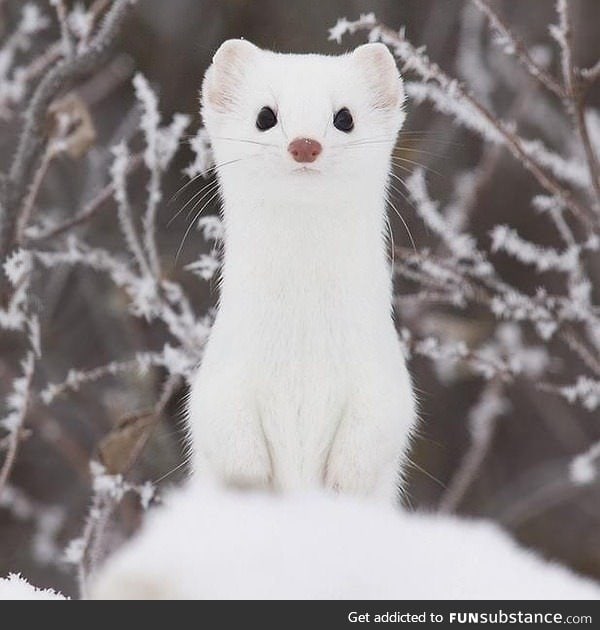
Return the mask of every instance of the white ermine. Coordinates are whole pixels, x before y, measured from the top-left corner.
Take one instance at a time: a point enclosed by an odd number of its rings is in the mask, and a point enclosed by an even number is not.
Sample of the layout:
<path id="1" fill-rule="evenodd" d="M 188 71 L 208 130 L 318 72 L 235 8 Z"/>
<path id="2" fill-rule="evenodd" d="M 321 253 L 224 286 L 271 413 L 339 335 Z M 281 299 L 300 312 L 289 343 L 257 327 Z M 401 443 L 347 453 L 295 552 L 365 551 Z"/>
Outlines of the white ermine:
<path id="1" fill-rule="evenodd" d="M 415 402 L 402 351 L 393 323 L 391 275 L 386 240 L 386 189 L 391 168 L 391 154 L 404 119 L 402 82 L 392 55 L 383 44 L 366 44 L 342 56 L 279 54 L 262 50 L 245 40 L 229 40 L 220 46 L 203 81 L 202 114 L 213 148 L 223 207 L 225 250 L 218 314 L 189 398 L 189 417 L 195 474 L 208 475 L 235 486 L 268 487 L 283 491 L 321 486 L 340 492 L 393 499 L 397 492 L 400 465 L 415 419 Z"/>

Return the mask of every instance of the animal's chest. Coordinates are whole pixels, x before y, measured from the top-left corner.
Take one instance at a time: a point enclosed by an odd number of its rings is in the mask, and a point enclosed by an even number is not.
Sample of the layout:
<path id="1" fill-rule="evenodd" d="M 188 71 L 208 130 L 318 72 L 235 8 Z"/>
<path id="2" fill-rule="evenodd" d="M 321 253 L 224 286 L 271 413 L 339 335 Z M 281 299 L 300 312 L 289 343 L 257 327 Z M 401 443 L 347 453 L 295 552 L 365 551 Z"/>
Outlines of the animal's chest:
<path id="1" fill-rule="evenodd" d="M 355 353 L 355 345 L 351 343 L 342 318 L 318 316 L 314 312 L 311 317 L 301 320 L 296 319 L 272 321 L 267 334 L 253 336 L 255 371 L 253 378 L 256 401 L 267 430 L 284 434 L 302 440 L 316 433 L 322 438 L 329 434 L 332 426 L 336 424 L 342 413 L 349 393 L 351 367 L 358 359 Z"/>
<path id="2" fill-rule="evenodd" d="M 255 360 L 260 363 L 260 371 L 255 377 L 270 389 L 278 385 L 290 392 L 310 393 L 324 388 L 329 389 L 347 380 L 348 365 L 355 359 L 355 343 L 351 342 L 349 335 L 340 322 L 323 321 L 307 321 L 271 322 L 268 331 L 264 330 L 252 336 L 251 353 Z"/>

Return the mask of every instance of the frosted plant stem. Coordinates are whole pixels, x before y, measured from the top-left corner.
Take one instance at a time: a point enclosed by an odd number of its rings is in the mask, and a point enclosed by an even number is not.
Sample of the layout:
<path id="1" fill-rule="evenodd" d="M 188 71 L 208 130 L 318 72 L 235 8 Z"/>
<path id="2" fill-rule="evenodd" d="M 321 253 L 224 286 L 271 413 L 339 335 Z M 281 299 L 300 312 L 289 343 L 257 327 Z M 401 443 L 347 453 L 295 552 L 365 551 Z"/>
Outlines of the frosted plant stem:
<path id="1" fill-rule="evenodd" d="M 471 443 L 458 468 L 451 480 L 439 503 L 438 511 L 442 513 L 449 513 L 457 510 L 480 470 L 483 462 L 490 450 L 498 419 L 506 409 L 501 397 L 502 387 L 500 380 L 494 379 L 487 384 L 474 408 L 470 412 Z"/>
<path id="2" fill-rule="evenodd" d="M 9 431 L 6 449 L 6 454 L 0 470 L 0 496 L 1 496 L 8 482 L 11 473 L 16 461 L 19 445 L 23 435 L 23 428 L 30 404 L 31 389 L 34 370 L 34 354 L 30 352 L 24 362 L 24 373 L 21 379 L 20 394 L 20 403 L 13 411 L 11 422 L 12 426 Z M 17 393 L 17 389 L 15 385 L 15 393 Z"/>
<path id="3" fill-rule="evenodd" d="M 114 196 L 115 189 L 112 183 L 106 186 L 92 199 L 84 206 L 82 210 L 73 217 L 47 230 L 28 239 L 28 243 L 37 244 L 54 238 L 63 234 L 93 218 Z M 143 163 L 143 157 L 141 152 L 130 157 L 125 174 L 129 175 L 138 170 Z"/>
<path id="4" fill-rule="evenodd" d="M 557 0 L 557 10 L 559 18 L 559 26 L 551 30 L 561 49 L 561 66 L 566 90 L 565 103 L 573 120 L 573 124 L 580 137 L 585 154 L 592 186 L 596 196 L 594 207 L 597 213 L 600 214 L 600 168 L 597 156 L 591 141 L 585 117 L 585 107 L 584 100 L 585 92 L 579 84 L 578 73 L 573 60 L 572 38 L 573 38 L 571 19 L 567 0 Z"/>
<path id="5" fill-rule="evenodd" d="M 518 38 L 512 31 L 508 24 L 492 9 L 487 0 L 470 0 L 474 5 L 487 16 L 491 27 L 508 46 L 504 46 L 505 50 L 508 49 L 512 50 L 512 54 L 533 78 L 561 99 L 565 98 L 566 94 L 564 89 L 557 80 L 541 66 L 535 62 L 531 56 L 525 43 Z"/>
<path id="6" fill-rule="evenodd" d="M 447 96 L 458 104 L 465 103 L 481 119 L 483 123 L 497 135 L 512 154 L 535 178 L 542 187 L 553 195 L 558 197 L 589 230 L 596 230 L 600 224 L 597 215 L 578 199 L 551 174 L 544 169 L 526 148 L 521 138 L 504 122 L 500 120 L 474 97 L 464 86 L 444 73 L 437 64 L 433 63 L 421 49 L 417 49 L 405 38 L 403 32 L 399 33 L 382 24 L 372 20 L 366 20 L 355 23 L 352 27 L 352 32 L 361 29 L 370 31 L 372 39 L 378 39 L 392 48 L 397 56 L 426 83 L 436 83 Z"/>
<path id="7" fill-rule="evenodd" d="M 132 4 L 132 0 L 115 0 L 94 40 L 84 52 L 71 59 L 64 59 L 53 67 L 44 77 L 36 88 L 25 114 L 25 123 L 20 138 L 16 154 L 10 168 L 8 180 L 5 184 L 0 203 L 0 258 L 3 258 L 15 242 L 15 233 L 31 172 L 34 171 L 47 142 L 45 134 L 46 114 L 51 103 L 58 95 L 82 78 L 90 74 L 105 62 L 117 39 L 121 26 Z"/>

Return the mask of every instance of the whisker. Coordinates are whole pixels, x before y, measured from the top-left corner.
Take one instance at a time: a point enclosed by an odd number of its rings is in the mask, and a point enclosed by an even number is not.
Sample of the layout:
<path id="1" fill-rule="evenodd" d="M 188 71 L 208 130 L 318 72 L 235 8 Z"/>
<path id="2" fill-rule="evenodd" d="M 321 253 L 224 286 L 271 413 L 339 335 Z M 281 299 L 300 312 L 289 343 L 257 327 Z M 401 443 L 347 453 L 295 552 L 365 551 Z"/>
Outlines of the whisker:
<path id="1" fill-rule="evenodd" d="M 400 184 L 406 188 L 406 185 L 404 181 L 398 175 L 393 172 L 390 172 L 390 176 L 400 182 Z M 410 203 L 408 199 L 405 196 L 404 198 L 406 202 L 407 200 L 407 203 Z M 401 194 L 404 194 L 400 191 L 397 191 Z"/>
<path id="2" fill-rule="evenodd" d="M 427 155 L 441 159 L 446 159 L 450 156 L 436 153 L 425 150 L 412 147 L 408 147 L 403 145 L 395 148 L 394 152 L 398 151 L 402 152 L 403 151 L 407 151 Z"/>
<path id="3" fill-rule="evenodd" d="M 440 159 L 446 159 L 450 156 L 412 147 L 408 147 L 404 145 L 396 146 L 392 149 L 392 156 L 407 160 L 397 153 L 408 152 L 412 152 L 434 157 Z M 389 144 L 389 141 L 365 141 L 361 142 L 333 145 L 330 147 L 333 149 L 349 149 L 378 147 L 385 144 Z M 421 164 L 414 162 L 420 166 L 426 166 Z"/>
<path id="4" fill-rule="evenodd" d="M 215 191 L 219 186 L 219 182 L 215 179 L 212 186 L 194 203 L 192 207 L 188 212 L 186 216 L 187 221 L 193 213 L 195 209 L 207 196 Z"/>
<path id="5" fill-rule="evenodd" d="M 337 144 L 338 145 L 332 145 L 333 148 L 344 147 L 357 146 L 365 144 L 380 144 L 389 143 L 392 138 L 388 135 L 371 138 L 367 138 L 349 141 Z"/>
<path id="6" fill-rule="evenodd" d="M 186 457 L 186 459 L 163 475 L 157 479 L 152 482 L 153 486 L 163 481 L 168 477 L 178 470 L 185 466 L 189 464 L 189 457 Z"/>
<path id="7" fill-rule="evenodd" d="M 200 178 L 204 177 L 204 174 L 200 173 L 191 178 L 180 187 L 170 198 L 168 203 L 171 204 L 175 199 L 177 197 L 189 186 Z"/>
<path id="8" fill-rule="evenodd" d="M 395 260 L 395 246 L 394 241 L 393 232 L 389 218 L 386 213 L 384 219 L 388 228 L 390 243 L 391 250 L 390 252 L 391 270 L 391 274 L 392 280 L 394 276 Z"/>
<path id="9" fill-rule="evenodd" d="M 249 139 L 245 139 L 226 137 L 215 137 L 214 140 L 230 141 L 235 142 L 245 143 L 269 147 L 276 147 L 279 145 L 272 143 L 267 143 L 259 141 Z"/>
<path id="10" fill-rule="evenodd" d="M 200 199 L 199 202 L 208 194 L 212 192 L 219 183 L 217 179 L 214 179 L 206 184 L 185 203 L 183 207 L 178 210 L 175 215 L 171 218 L 167 224 L 168 228 L 176 218 L 185 211 L 185 210 L 189 205 L 191 203 L 206 190 L 209 189 Z"/>
<path id="11" fill-rule="evenodd" d="M 372 138 L 368 138 L 336 144 L 337 145 L 332 145 L 332 148 L 340 148 L 358 146 L 387 144 L 391 141 L 390 135 Z M 404 136 L 401 131 L 395 144 L 397 144 L 398 140 L 402 142 L 412 142 L 421 141 L 428 138 L 425 136 L 409 136 L 411 137 Z M 440 140 L 433 140 L 437 144 L 445 145 L 464 146 L 459 143 L 451 142 L 444 137 Z"/>
<path id="12" fill-rule="evenodd" d="M 417 167 L 425 169 L 425 170 L 445 179 L 447 177 L 435 169 L 429 166 L 416 161 L 405 158 L 396 155 L 392 155 L 392 162 L 399 160 L 413 165 Z"/>
<path id="13" fill-rule="evenodd" d="M 392 162 L 394 167 L 400 169 L 410 175 L 411 173 L 412 175 L 413 170 L 408 167 L 401 164 L 395 163 L 392 157 Z"/>
<path id="14" fill-rule="evenodd" d="M 431 140 L 445 144 L 461 146 L 465 143 L 456 142 L 448 139 L 446 132 L 438 132 L 426 131 L 422 132 L 400 131 L 398 137 L 412 142 L 422 140 Z"/>
<path id="15" fill-rule="evenodd" d="M 218 164 L 215 164 L 202 173 L 199 173 L 193 177 L 187 182 L 175 193 L 173 195 L 169 201 L 170 203 L 184 190 L 190 185 L 194 182 L 201 178 L 208 178 L 208 176 L 214 173 L 218 169 L 224 166 L 235 163 L 245 158 L 236 158 L 231 160 L 225 161 Z"/>
<path id="16" fill-rule="evenodd" d="M 389 195 L 386 195 L 386 199 L 388 203 L 392 208 L 398 217 L 401 221 L 408 235 L 415 254 L 417 253 L 416 245 L 411 232 L 406 222 L 399 211 L 389 198 Z M 400 192 L 394 186 L 393 188 L 398 192 Z"/>
<path id="17" fill-rule="evenodd" d="M 395 191 L 399 193 L 407 204 L 413 209 L 416 214 L 419 214 L 417 209 L 413 202 L 400 190 L 396 187 L 390 182 L 390 184 L 394 189 Z M 396 174 L 392 172 L 390 172 L 391 177 L 395 178 L 404 188 L 408 188 L 407 187 L 403 179 Z M 426 232 L 429 234 L 429 230 L 427 225 L 425 225 Z"/>
<path id="18" fill-rule="evenodd" d="M 188 213 L 186 217 L 186 221 L 189 221 L 191 217 L 196 209 L 200 204 L 208 195 L 212 193 L 219 193 L 220 189 L 221 188 L 217 187 L 209 191 L 201 198 L 195 203 Z M 204 209 L 210 202 L 216 196 L 213 194 L 205 203 L 205 204 L 197 214 L 192 223 L 195 222 Z"/>
<path id="19" fill-rule="evenodd" d="M 208 188 L 213 186 L 218 180 L 209 181 L 209 182 L 190 198 L 183 207 L 179 209 L 175 215 L 168 221 L 167 227 L 184 211 L 186 207 L 204 191 Z M 256 156 L 253 155 L 249 156 L 245 156 L 242 158 L 238 158 L 223 162 L 215 165 L 206 171 L 203 175 L 204 176 L 211 171 L 214 171 L 219 168 L 237 163 Z M 192 181 L 198 178 L 201 175 L 197 175 Z M 198 202 L 202 201 L 204 195 Z M 187 186 L 191 182 L 188 182 Z"/>
<path id="20" fill-rule="evenodd" d="M 204 210 L 219 194 L 220 191 L 218 187 L 217 189 L 213 194 L 204 204 L 201 208 L 196 214 L 186 230 L 181 243 L 178 249 L 175 259 L 176 264 L 182 251 L 186 240 L 193 226 L 196 224 L 197 220 Z"/>
<path id="21" fill-rule="evenodd" d="M 418 215 L 418 211 L 416 207 L 409 197 L 400 189 L 391 182 L 388 182 L 389 186 L 396 192 L 400 195 L 406 204 Z M 397 180 L 404 188 L 408 188 L 407 187 L 403 179 L 396 174 L 390 171 L 390 176 Z"/>
<path id="22" fill-rule="evenodd" d="M 406 456 L 406 459 L 410 465 L 414 467 L 417 470 L 421 472 L 439 485 L 441 488 L 445 489 L 448 487 L 444 483 L 426 470 L 419 465 L 414 462 L 410 457 Z"/>
<path id="23" fill-rule="evenodd" d="M 397 135 L 423 135 L 436 136 L 445 135 L 445 132 L 439 131 L 437 132 L 429 130 L 412 130 L 409 129 L 405 130 L 400 130 Z"/>

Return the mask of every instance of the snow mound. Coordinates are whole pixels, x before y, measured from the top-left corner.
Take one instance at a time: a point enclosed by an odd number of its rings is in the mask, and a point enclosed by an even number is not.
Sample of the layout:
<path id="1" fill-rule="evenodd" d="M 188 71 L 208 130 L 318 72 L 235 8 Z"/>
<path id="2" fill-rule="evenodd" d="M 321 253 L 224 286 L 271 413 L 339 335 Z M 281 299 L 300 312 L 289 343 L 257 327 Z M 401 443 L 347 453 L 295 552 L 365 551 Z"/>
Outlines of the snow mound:
<path id="1" fill-rule="evenodd" d="M 284 497 L 219 490 L 192 484 L 168 498 L 166 505 L 151 512 L 140 534 L 109 560 L 92 585 L 92 596 L 97 599 L 252 599 L 256 598 L 325 599 L 595 599 L 600 597 L 600 586 L 521 548 L 493 524 L 443 516 L 405 513 L 380 504 L 317 493 Z"/>
<path id="2" fill-rule="evenodd" d="M 58 593 L 51 589 L 40 589 L 33 586 L 25 579 L 18 574 L 11 573 L 7 578 L 0 578 L 0 600 L 63 600 L 67 599 L 62 594 Z"/>

